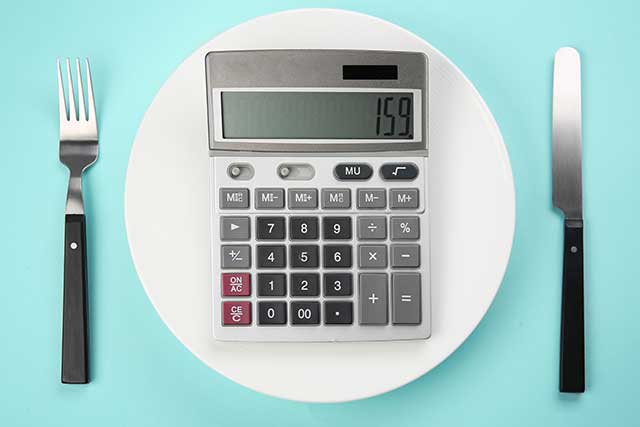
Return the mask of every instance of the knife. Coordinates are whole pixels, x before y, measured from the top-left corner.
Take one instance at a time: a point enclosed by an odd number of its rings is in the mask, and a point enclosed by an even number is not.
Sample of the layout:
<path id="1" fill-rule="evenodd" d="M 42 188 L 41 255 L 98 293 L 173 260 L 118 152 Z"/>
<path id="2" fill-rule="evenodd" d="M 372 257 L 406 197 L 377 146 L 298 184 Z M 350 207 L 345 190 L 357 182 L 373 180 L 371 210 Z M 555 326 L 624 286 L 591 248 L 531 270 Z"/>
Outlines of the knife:
<path id="1" fill-rule="evenodd" d="M 570 47 L 563 47 L 556 52 L 554 63 L 552 144 L 553 205 L 564 213 L 564 229 L 561 331 L 559 388 L 561 392 L 576 393 L 583 393 L 585 389 L 584 334 L 584 297 L 582 183 L 581 109 L 581 72 L 580 57 L 577 51 Z"/>

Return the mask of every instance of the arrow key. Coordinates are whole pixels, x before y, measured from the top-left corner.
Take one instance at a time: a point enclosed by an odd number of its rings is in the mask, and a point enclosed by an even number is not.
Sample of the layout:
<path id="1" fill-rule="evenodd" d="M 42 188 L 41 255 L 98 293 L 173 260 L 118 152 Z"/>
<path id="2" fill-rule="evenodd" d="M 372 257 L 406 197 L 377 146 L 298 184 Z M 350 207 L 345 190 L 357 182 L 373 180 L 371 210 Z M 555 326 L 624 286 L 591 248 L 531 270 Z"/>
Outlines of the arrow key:
<path id="1" fill-rule="evenodd" d="M 220 239 L 223 241 L 245 241 L 250 239 L 250 222 L 249 217 L 243 216 L 225 216 L 221 217 L 220 226 Z"/>

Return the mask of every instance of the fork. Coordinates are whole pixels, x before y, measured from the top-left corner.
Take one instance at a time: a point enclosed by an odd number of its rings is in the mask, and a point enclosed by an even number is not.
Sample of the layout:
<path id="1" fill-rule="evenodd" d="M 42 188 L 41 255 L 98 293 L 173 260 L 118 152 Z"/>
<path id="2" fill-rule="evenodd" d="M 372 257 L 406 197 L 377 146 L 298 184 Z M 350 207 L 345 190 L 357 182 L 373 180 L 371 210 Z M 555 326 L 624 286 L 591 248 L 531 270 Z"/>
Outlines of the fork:
<path id="1" fill-rule="evenodd" d="M 87 327 L 86 295 L 87 291 L 86 238 L 85 216 L 82 193 L 82 173 L 97 160 L 98 152 L 98 132 L 89 62 L 85 58 L 87 86 L 88 116 L 85 107 L 80 59 L 75 60 L 78 107 L 76 111 L 70 59 L 66 58 L 67 95 L 65 99 L 60 59 L 57 63 L 59 102 L 60 139 L 59 153 L 60 161 L 70 170 L 65 212 L 64 266 L 63 322 L 62 339 L 62 365 L 61 382 L 71 384 L 84 384 L 89 382 L 88 377 Z"/>

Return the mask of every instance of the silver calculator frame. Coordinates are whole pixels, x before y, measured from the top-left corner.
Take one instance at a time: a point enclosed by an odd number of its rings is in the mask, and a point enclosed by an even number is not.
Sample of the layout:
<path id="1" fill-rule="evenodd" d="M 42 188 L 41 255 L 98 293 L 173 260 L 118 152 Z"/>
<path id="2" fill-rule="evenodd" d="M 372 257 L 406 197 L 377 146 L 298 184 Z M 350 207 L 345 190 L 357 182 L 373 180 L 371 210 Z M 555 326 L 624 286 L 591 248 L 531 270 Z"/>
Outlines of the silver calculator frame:
<path id="1" fill-rule="evenodd" d="M 400 183 L 383 182 L 377 173 L 368 181 L 338 183 L 328 169 L 306 183 L 275 180 L 276 165 L 282 162 L 300 163 L 312 159 L 316 167 L 327 162 L 333 164 L 334 159 L 370 163 L 377 169 L 384 162 L 414 161 L 420 165 L 420 174 L 413 184 L 421 193 L 420 206 L 416 211 L 393 212 L 388 208 L 370 213 L 381 215 L 398 214 L 419 215 L 423 234 L 417 242 L 422 246 L 420 271 L 424 274 L 425 285 L 422 291 L 422 322 L 415 325 L 395 325 L 390 321 L 384 325 L 361 325 L 358 320 L 359 289 L 358 278 L 354 276 L 353 295 L 347 298 L 354 303 L 354 321 L 352 325 L 295 325 L 257 325 L 257 290 L 253 289 L 250 297 L 230 298 L 226 301 L 240 300 L 252 302 L 252 322 L 250 326 L 222 326 L 220 283 L 213 284 L 213 337 L 223 341 L 291 342 L 372 341 L 421 340 L 431 337 L 430 234 L 428 213 L 428 96 L 428 57 L 422 52 L 311 49 L 307 50 L 271 50 L 215 51 L 205 55 L 208 113 L 211 197 L 212 272 L 214 278 L 223 272 L 218 263 L 222 242 L 218 233 L 221 215 L 239 215 L 253 217 L 258 214 L 269 215 L 269 210 L 256 211 L 252 201 L 250 209 L 221 211 L 218 207 L 218 188 L 226 186 L 248 187 L 253 198 L 254 189 L 259 186 L 288 188 L 298 185 L 312 185 L 317 188 L 350 187 L 355 197 L 355 187 L 370 188 L 377 187 L 392 188 Z M 221 90 L 290 90 L 295 89 L 309 91 L 336 90 L 388 92 L 411 91 L 421 99 L 420 116 L 414 117 L 414 140 L 299 140 L 226 140 L 222 138 L 221 125 L 211 118 L 219 116 Z M 342 80 L 342 65 L 356 65 L 394 64 L 398 66 L 398 80 Z M 239 161 L 252 163 L 257 171 L 271 171 L 266 179 L 255 177 L 249 181 L 233 182 L 227 174 L 228 166 Z M 355 209 L 354 205 L 349 209 L 335 212 L 282 210 L 279 215 L 364 215 L 369 213 Z M 288 293 L 278 300 L 287 300 L 287 312 L 292 298 Z M 360 272 L 354 257 L 354 264 L 347 271 Z M 254 262 L 249 273 L 254 277 L 257 270 Z M 289 266 L 283 270 L 288 275 L 293 269 Z M 323 296 L 320 301 L 333 300 Z M 389 316 L 392 302 L 389 298 Z M 416 121 L 421 128 L 415 130 Z M 351 242 L 357 242 L 354 234 Z"/>

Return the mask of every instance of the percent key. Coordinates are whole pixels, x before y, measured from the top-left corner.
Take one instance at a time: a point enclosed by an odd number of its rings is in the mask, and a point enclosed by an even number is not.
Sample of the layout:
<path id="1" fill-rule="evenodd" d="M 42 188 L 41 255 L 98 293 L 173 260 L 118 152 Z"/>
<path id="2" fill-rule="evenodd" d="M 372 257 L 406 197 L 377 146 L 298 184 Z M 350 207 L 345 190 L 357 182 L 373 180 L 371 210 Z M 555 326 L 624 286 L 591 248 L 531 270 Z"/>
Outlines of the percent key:
<path id="1" fill-rule="evenodd" d="M 412 217 L 391 217 L 391 240 L 416 240 L 420 238 L 420 224 L 419 217 L 411 216 Z"/>

